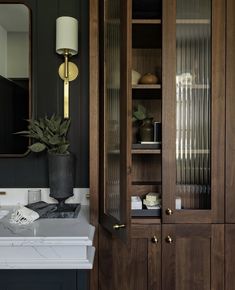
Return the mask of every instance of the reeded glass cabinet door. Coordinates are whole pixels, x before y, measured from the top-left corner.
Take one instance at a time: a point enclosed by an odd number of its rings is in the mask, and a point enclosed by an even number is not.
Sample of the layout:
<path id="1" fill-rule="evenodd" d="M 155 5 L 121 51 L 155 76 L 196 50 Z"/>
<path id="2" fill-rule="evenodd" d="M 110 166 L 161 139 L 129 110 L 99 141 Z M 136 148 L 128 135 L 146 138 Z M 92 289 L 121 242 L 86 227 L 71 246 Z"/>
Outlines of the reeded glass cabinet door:
<path id="1" fill-rule="evenodd" d="M 223 73 L 224 63 L 223 55 L 224 51 L 224 4 L 219 0 L 176 0 L 173 6 L 169 5 L 170 1 L 166 1 L 165 9 L 171 10 L 175 17 L 170 26 L 165 27 L 165 33 L 171 28 L 172 38 L 170 43 L 164 42 L 165 48 L 173 51 L 173 57 L 163 61 L 171 63 L 170 78 L 165 77 L 163 87 L 171 81 L 172 96 L 166 89 L 166 104 L 164 112 L 165 116 L 171 109 L 173 118 L 163 125 L 165 129 L 165 135 L 170 129 L 171 137 L 167 137 L 163 152 L 171 150 L 171 181 L 169 186 L 166 185 L 166 197 L 164 207 L 166 220 L 184 221 L 189 218 L 192 222 L 209 222 L 213 220 L 218 221 L 223 217 L 223 179 L 224 121 L 224 77 Z M 168 63 L 166 69 L 170 68 Z M 167 176 L 166 172 L 162 174 Z"/>
<path id="2" fill-rule="evenodd" d="M 100 4 L 100 86 L 100 147 L 101 151 L 100 162 L 100 193 L 102 197 L 101 202 L 101 223 L 110 231 L 125 239 L 128 219 L 127 214 L 128 214 L 127 195 L 128 173 L 127 152 L 126 145 L 128 141 L 127 132 L 127 87 L 127 63 L 126 59 L 127 51 L 127 39 L 126 18 L 124 14 L 126 3 L 121 0 L 102 0 Z"/>

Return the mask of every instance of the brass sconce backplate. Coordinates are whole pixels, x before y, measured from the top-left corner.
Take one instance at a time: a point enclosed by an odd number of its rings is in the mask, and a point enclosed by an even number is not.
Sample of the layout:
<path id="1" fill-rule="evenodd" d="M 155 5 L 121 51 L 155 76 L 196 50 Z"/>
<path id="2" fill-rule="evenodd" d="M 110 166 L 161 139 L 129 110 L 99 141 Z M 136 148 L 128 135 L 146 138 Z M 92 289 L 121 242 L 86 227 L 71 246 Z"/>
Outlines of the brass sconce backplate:
<path id="1" fill-rule="evenodd" d="M 77 65 L 72 62 L 68 62 L 68 79 L 66 80 L 71 81 L 72 81 L 76 79 L 79 73 L 79 71 Z M 65 68 L 65 64 L 63 63 L 62 63 L 59 68 L 58 72 L 60 77 L 61 77 L 62 80 L 65 80 L 65 76 L 64 72 Z"/>

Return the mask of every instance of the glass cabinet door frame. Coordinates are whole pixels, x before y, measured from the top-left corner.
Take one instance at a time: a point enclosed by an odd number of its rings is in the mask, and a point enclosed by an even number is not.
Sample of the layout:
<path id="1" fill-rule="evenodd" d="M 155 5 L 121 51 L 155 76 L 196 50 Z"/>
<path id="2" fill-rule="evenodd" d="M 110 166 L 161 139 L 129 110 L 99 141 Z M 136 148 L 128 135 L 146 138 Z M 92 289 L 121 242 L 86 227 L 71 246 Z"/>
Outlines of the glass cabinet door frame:
<path id="1" fill-rule="evenodd" d="M 114 235 L 124 241 L 129 240 L 130 216 L 130 199 L 128 198 L 131 181 L 130 179 L 131 169 L 131 159 L 129 154 L 131 147 L 131 134 L 129 134 L 131 127 L 131 123 L 130 112 L 131 104 L 129 96 L 130 86 L 130 65 L 129 61 L 130 33 L 129 23 L 130 19 L 130 1 L 122 0 L 118 0 L 120 3 L 120 59 L 120 97 L 119 101 L 120 115 L 120 132 L 119 136 L 120 140 L 119 153 L 120 162 L 119 175 L 120 179 L 119 192 L 120 197 L 119 206 L 119 216 L 116 217 L 108 212 L 106 207 L 107 197 L 109 193 L 106 185 L 107 163 L 107 159 L 105 156 L 107 149 L 105 130 L 106 126 L 105 113 L 105 83 L 104 76 L 105 68 L 104 61 L 105 57 L 104 52 L 104 3 L 109 0 L 100 0 L 100 17 L 100 46 L 99 59 L 101 60 L 99 73 L 100 77 L 100 127 L 99 137 L 100 141 L 99 149 L 100 147 L 99 185 L 100 203 L 99 218 L 101 225 Z"/>
<path id="2" fill-rule="evenodd" d="M 225 4 L 223 0 L 211 0 L 212 4 L 212 16 L 211 25 L 212 41 L 211 45 L 212 49 L 211 70 L 211 205 L 210 209 L 193 209 L 175 210 L 176 182 L 176 8 L 177 0 L 163 0 L 163 33 L 162 80 L 163 84 L 162 119 L 162 178 L 163 198 L 162 217 L 164 223 L 222 223 L 224 220 L 224 176 L 225 124 Z"/>

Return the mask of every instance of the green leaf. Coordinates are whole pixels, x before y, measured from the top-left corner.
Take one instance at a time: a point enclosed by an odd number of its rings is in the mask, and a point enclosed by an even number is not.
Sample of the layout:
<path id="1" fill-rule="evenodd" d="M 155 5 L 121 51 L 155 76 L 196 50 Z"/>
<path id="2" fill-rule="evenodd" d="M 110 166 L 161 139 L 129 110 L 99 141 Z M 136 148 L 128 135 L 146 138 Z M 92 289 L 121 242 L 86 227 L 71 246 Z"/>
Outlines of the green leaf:
<path id="1" fill-rule="evenodd" d="M 61 143 L 61 141 L 58 135 L 53 135 L 55 136 L 50 136 L 48 139 L 49 143 L 52 145 L 56 145 Z"/>
<path id="2" fill-rule="evenodd" d="M 41 152 L 46 149 L 46 148 L 45 144 L 43 144 L 38 142 L 36 143 L 35 143 L 29 146 L 29 149 L 34 152 L 39 153 L 37 152 Z"/>
<path id="3" fill-rule="evenodd" d="M 37 132 L 38 136 L 40 139 L 43 138 L 43 132 L 39 127 L 35 127 L 35 131 Z"/>
<path id="4" fill-rule="evenodd" d="M 70 120 L 66 120 L 64 121 L 63 121 L 60 127 L 60 134 L 61 136 L 64 135 L 66 136 L 70 125 L 71 120 L 70 122 Z"/>
<path id="5" fill-rule="evenodd" d="M 27 135 L 31 132 L 27 131 L 21 131 L 17 132 L 13 133 L 14 134 L 18 134 Z"/>
<path id="6" fill-rule="evenodd" d="M 68 154 L 68 152 L 69 144 L 65 144 L 58 147 L 58 153 L 63 154 Z"/>

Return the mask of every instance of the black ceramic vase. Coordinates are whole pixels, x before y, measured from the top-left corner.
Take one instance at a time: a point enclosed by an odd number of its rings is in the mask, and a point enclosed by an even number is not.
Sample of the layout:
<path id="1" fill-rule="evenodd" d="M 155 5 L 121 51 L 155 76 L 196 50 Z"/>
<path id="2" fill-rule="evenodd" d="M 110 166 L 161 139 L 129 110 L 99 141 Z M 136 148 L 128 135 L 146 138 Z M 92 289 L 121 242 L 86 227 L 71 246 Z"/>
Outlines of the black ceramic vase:
<path id="1" fill-rule="evenodd" d="M 74 156 L 71 154 L 55 154 L 50 153 L 48 154 L 49 172 L 49 178 L 50 196 L 56 199 L 61 203 L 62 203 L 68 198 L 72 196 L 73 196 L 74 180 Z"/>

